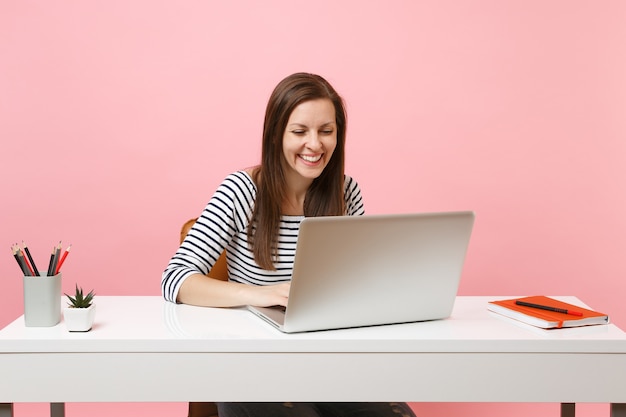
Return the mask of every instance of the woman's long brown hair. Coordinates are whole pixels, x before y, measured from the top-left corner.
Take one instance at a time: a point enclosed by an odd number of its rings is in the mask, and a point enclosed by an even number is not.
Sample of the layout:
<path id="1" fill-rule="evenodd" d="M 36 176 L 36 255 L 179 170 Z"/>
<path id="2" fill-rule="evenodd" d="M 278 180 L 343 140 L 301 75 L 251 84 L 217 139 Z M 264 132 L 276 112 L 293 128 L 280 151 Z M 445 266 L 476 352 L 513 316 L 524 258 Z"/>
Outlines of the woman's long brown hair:
<path id="1" fill-rule="evenodd" d="M 346 125 L 346 116 L 343 100 L 325 79 L 317 75 L 305 73 L 297 73 L 287 77 L 278 84 L 271 95 L 266 109 L 263 133 L 261 164 L 254 171 L 253 175 L 257 188 L 257 197 L 247 232 L 248 241 L 251 246 L 257 264 L 267 270 L 275 270 L 274 261 L 277 255 L 277 245 L 282 205 L 286 192 L 286 184 L 282 161 L 284 157 L 282 146 L 284 133 L 291 113 L 301 103 L 317 99 L 330 99 L 334 105 L 337 129 L 337 144 L 329 163 L 318 178 L 314 179 L 305 196 L 304 209 L 304 216 L 319 216 L 344 215 L 345 205 L 343 192 Z"/>

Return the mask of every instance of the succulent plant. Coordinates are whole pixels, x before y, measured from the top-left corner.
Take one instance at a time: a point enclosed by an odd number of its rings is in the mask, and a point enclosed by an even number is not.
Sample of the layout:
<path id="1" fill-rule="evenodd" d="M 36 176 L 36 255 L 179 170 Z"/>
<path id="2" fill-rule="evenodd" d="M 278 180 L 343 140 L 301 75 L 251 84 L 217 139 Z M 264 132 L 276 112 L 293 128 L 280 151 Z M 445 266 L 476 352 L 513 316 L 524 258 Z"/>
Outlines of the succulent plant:
<path id="1" fill-rule="evenodd" d="M 91 306 L 93 299 L 95 295 L 94 291 L 92 290 L 86 295 L 84 295 L 83 290 L 76 284 L 75 294 L 74 297 L 67 294 L 65 294 L 69 301 L 68 306 L 72 308 L 87 308 Z"/>

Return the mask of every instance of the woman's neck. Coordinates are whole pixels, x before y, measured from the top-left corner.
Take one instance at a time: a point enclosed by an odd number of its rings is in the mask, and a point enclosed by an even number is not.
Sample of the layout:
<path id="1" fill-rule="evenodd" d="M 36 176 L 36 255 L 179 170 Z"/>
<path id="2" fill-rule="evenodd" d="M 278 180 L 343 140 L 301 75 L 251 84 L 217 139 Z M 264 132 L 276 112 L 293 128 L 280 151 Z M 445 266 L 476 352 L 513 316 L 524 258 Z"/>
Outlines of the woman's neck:
<path id="1" fill-rule="evenodd" d="M 281 204 L 281 214 L 291 216 L 304 216 L 304 203 L 308 189 L 312 183 L 312 180 L 300 178 L 286 178 L 286 190 L 284 198 Z M 259 173 L 260 167 L 256 166 L 245 170 L 256 183 L 261 175 L 260 171 Z"/>
<path id="2" fill-rule="evenodd" d="M 291 216 L 300 216 L 304 215 L 304 197 L 300 198 L 296 197 L 285 197 L 281 206 L 281 214 Z"/>
<path id="3" fill-rule="evenodd" d="M 301 178 L 296 179 L 292 178 L 286 178 L 286 192 L 281 207 L 282 214 L 287 215 L 304 215 L 304 203 L 307 192 L 312 182 L 308 179 L 304 180 Z"/>

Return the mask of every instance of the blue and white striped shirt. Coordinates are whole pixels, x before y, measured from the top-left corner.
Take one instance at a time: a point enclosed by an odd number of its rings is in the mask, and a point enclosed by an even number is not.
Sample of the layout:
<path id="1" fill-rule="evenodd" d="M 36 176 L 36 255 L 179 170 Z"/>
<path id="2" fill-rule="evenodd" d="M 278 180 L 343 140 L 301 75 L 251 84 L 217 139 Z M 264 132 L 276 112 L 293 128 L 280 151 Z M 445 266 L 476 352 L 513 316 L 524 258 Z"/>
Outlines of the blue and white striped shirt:
<path id="1" fill-rule="evenodd" d="M 161 285 L 163 295 L 166 300 L 175 302 L 179 290 L 184 280 L 191 275 L 197 273 L 207 274 L 223 251 L 226 249 L 229 279 L 235 282 L 258 285 L 266 285 L 289 281 L 292 274 L 296 245 L 301 222 L 305 216 L 281 216 L 278 245 L 278 256 L 275 262 L 276 271 L 265 270 L 257 265 L 247 242 L 247 229 L 256 198 L 256 186 L 249 174 L 244 171 L 238 171 L 225 178 L 214 194 L 163 273 Z M 345 175 L 344 194 L 347 215 L 361 215 L 365 213 L 359 185 L 350 177 Z"/>

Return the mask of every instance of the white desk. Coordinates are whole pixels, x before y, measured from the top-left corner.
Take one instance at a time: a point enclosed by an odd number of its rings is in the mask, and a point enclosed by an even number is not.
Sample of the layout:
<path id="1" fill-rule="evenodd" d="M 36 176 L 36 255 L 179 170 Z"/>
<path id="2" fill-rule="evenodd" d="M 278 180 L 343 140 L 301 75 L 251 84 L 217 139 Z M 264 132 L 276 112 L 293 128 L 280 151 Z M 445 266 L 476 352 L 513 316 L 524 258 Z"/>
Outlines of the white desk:
<path id="1" fill-rule="evenodd" d="M 63 402 L 299 401 L 512 402 L 554 402 L 559 403 L 596 402 L 611 403 L 612 416 L 626 417 L 626 334 L 614 325 L 554 330 L 541 330 L 505 319 L 486 311 L 486 301 L 508 297 L 458 297 L 451 319 L 432 322 L 286 335 L 279 332 L 244 309 L 212 309 L 166 303 L 159 297 L 113 297 L 97 296 L 96 324 L 88 333 L 68 333 L 62 323 L 50 328 L 25 328 L 21 317 L 0 332 L 0 417 L 12 416 L 12 402 L 54 402 L 53 414 L 63 415 Z M 71 384 L 69 376 L 74 370 L 91 374 L 90 380 Z M 580 304 L 574 297 L 562 297 L 565 301 Z M 570 405 L 563 408 L 565 414 L 574 414 Z"/>

